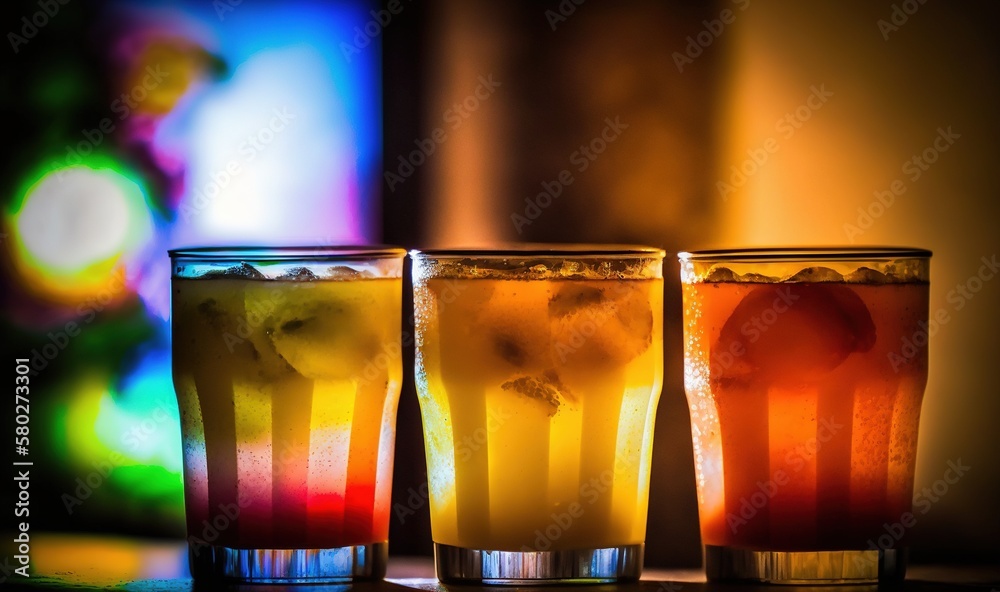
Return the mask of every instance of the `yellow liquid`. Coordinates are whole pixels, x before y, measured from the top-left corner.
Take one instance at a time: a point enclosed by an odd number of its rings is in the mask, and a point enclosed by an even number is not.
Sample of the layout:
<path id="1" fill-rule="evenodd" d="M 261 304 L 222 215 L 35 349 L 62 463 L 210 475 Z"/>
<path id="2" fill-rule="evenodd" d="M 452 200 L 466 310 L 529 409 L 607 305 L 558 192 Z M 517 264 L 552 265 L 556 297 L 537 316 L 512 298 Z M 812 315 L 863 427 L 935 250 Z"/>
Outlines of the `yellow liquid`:
<path id="1" fill-rule="evenodd" d="M 415 309 L 420 320 L 417 338 L 417 384 L 423 418 L 428 467 L 433 540 L 437 543 L 475 549 L 532 551 L 598 548 L 642 543 L 645 537 L 649 472 L 655 410 L 662 383 L 662 280 L 567 280 L 432 279 L 415 286 Z"/>
<path id="2" fill-rule="evenodd" d="M 387 541 L 395 420 L 402 370 L 400 354 L 401 279 L 287 281 L 220 278 L 173 279 L 173 345 L 174 381 L 181 413 L 184 454 L 185 498 L 189 537 L 192 542 L 242 548 L 327 548 Z"/>

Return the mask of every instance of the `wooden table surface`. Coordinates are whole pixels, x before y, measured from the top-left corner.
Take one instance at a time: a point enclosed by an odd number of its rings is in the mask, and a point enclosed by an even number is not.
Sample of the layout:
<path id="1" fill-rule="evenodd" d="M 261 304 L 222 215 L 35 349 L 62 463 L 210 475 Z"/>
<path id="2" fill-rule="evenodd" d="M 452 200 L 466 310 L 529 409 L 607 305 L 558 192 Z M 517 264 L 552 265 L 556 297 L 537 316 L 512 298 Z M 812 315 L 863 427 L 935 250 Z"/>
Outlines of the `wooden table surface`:
<path id="1" fill-rule="evenodd" d="M 42 534 L 32 535 L 30 552 L 33 570 L 29 578 L 0 572 L 0 589 L 83 590 L 178 591 L 221 589 L 217 583 L 209 586 L 195 583 L 188 574 L 185 542 L 94 535 Z M 545 586 L 545 592 L 555 592 L 569 588 L 598 592 L 665 592 L 728 591 L 732 592 L 832 590 L 838 592 L 878 590 L 877 586 L 837 586 L 833 587 L 767 586 L 706 583 L 702 571 L 646 568 L 639 583 L 611 585 L 575 586 Z M 226 589 L 259 592 L 283 590 L 344 592 L 350 588 L 359 592 L 410 592 L 414 590 L 475 592 L 486 588 L 475 586 L 444 586 L 435 579 L 431 559 L 427 557 L 393 557 L 389 559 L 387 580 L 346 586 L 298 586 L 254 585 L 232 586 Z M 909 567 L 907 580 L 902 586 L 890 589 L 905 592 L 937 592 L 973 590 L 1000 592 L 1000 565 L 972 567 L 968 566 L 917 566 Z M 514 589 L 490 587 L 491 592 Z"/>

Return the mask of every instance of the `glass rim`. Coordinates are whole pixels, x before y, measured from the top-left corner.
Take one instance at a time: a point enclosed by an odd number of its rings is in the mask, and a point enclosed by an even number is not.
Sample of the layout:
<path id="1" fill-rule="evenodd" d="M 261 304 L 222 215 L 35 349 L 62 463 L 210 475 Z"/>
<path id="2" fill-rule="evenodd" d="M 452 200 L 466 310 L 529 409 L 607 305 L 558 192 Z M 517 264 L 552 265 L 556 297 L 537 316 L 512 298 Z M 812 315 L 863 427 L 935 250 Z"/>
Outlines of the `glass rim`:
<path id="1" fill-rule="evenodd" d="M 413 249 L 408 252 L 412 259 L 443 259 L 454 260 L 467 259 L 498 260 L 514 258 L 549 259 L 571 258 L 576 259 L 603 258 L 629 259 L 656 258 L 663 259 L 666 255 L 666 250 L 644 245 L 620 244 L 580 243 L 525 243 L 491 248 L 445 248 Z"/>
<path id="2" fill-rule="evenodd" d="M 170 249 L 166 252 L 171 259 L 181 259 L 188 258 L 219 262 L 303 260 L 311 260 L 326 261 L 330 260 L 393 259 L 406 257 L 406 249 L 390 245 L 339 245 L 337 246 L 201 246 Z"/>
<path id="3" fill-rule="evenodd" d="M 820 261 L 861 261 L 911 259 L 928 259 L 933 255 L 930 250 L 911 247 L 875 246 L 832 246 L 830 247 L 762 247 L 715 249 L 678 252 L 678 259 L 683 262 L 749 262 L 766 261 L 771 262 Z"/>

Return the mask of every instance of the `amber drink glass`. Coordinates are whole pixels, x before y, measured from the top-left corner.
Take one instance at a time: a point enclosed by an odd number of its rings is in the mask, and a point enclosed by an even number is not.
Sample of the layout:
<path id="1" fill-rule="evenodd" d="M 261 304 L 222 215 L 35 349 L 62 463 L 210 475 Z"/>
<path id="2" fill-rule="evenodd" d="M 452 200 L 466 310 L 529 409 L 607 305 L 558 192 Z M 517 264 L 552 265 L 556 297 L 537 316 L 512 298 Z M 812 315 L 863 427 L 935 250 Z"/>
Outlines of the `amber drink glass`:
<path id="1" fill-rule="evenodd" d="M 916 249 L 812 249 L 706 251 L 680 254 L 684 308 L 685 386 L 690 408 L 701 525 L 707 575 L 710 580 L 742 580 L 775 583 L 870 583 L 902 578 L 905 568 L 906 532 L 885 546 L 885 529 L 902 521 L 911 510 L 919 413 L 927 375 L 928 272 L 930 252 Z"/>
<path id="2" fill-rule="evenodd" d="M 639 578 L 645 537 L 653 421 L 662 383 L 662 250 L 576 245 L 501 251 L 424 251 L 412 253 L 416 320 L 416 377 L 423 422 L 428 470 L 431 520 L 438 578 L 449 583 L 527 584 L 624 581 Z"/>

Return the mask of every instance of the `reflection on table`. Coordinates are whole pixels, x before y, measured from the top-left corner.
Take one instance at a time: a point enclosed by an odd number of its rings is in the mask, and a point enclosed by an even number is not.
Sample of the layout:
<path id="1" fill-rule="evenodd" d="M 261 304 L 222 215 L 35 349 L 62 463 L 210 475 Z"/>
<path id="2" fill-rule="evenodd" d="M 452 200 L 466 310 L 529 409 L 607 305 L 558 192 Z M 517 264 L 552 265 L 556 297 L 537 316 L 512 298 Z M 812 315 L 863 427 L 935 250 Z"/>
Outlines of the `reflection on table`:
<path id="1" fill-rule="evenodd" d="M 187 565 L 187 548 L 184 541 L 143 539 L 93 535 L 40 533 L 32 535 L 31 556 L 33 569 L 29 578 L 12 575 L 2 584 L 5 589 L 28 588 L 38 590 L 118 590 L 167 592 L 220 589 L 218 584 L 206 585 L 196 584 L 190 577 Z M 431 557 L 390 557 L 386 580 L 350 585 L 287 586 L 269 585 L 253 585 L 231 586 L 226 589 L 265 592 L 280 590 L 344 592 L 349 589 L 361 592 L 422 590 L 438 592 L 447 592 L 448 588 L 435 579 Z M 898 592 L 960 592 L 966 590 L 997 591 L 1000 587 L 1000 565 L 988 566 L 911 566 L 907 580 Z M 706 583 L 701 570 L 676 570 L 646 568 L 640 582 L 628 584 L 586 586 L 587 592 L 699 592 L 728 591 L 744 592 L 773 591 L 777 588 L 767 586 Z M 780 586 L 781 592 L 830 591 L 830 587 Z M 836 592 L 876 591 L 877 586 L 836 586 Z M 554 592 L 571 587 L 546 585 L 545 592 Z M 465 592 L 473 592 L 476 587 L 457 587 Z"/>

